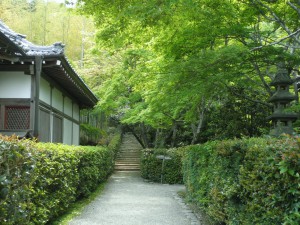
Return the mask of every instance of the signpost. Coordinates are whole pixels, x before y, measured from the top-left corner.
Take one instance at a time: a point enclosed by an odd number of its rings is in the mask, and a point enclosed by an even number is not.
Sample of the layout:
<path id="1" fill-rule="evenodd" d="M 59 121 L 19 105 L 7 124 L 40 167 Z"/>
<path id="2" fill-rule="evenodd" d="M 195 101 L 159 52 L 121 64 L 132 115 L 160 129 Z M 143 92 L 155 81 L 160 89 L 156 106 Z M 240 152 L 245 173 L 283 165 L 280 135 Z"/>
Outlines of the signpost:
<path id="1" fill-rule="evenodd" d="M 156 158 L 162 160 L 162 164 L 161 177 L 161 185 L 163 182 L 163 176 L 164 166 L 165 160 L 171 160 L 172 158 L 168 156 L 164 155 L 157 155 Z"/>

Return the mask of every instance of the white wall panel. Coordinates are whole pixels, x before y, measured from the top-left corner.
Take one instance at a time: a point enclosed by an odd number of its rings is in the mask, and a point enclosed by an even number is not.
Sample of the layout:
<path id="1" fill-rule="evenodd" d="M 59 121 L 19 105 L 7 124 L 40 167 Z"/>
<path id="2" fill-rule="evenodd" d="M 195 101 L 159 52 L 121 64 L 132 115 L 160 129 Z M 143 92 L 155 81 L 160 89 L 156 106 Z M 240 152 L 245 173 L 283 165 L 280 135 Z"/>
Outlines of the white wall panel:
<path id="1" fill-rule="evenodd" d="M 69 119 L 64 119 L 63 134 L 63 143 L 66 144 L 70 145 L 74 144 L 72 142 L 72 130 L 73 126 L 72 121 L 68 120 Z"/>
<path id="2" fill-rule="evenodd" d="M 42 78 L 41 77 L 40 84 L 40 100 L 41 100 L 50 105 L 51 103 L 51 88 L 49 82 Z"/>
<path id="3" fill-rule="evenodd" d="M 25 73 L 23 72 L 0 72 L 0 98 L 30 98 L 31 96 L 31 76 L 23 74 Z"/>
<path id="4" fill-rule="evenodd" d="M 79 121 L 80 112 L 79 107 L 75 102 L 73 105 L 73 118 L 78 121 Z"/>
<path id="5" fill-rule="evenodd" d="M 59 89 L 53 88 L 52 93 L 52 106 L 58 110 L 62 112 L 63 110 L 63 97 L 62 93 L 58 90 Z"/>
<path id="6" fill-rule="evenodd" d="M 71 117 L 72 117 L 72 110 L 73 112 L 72 107 L 72 100 L 67 97 L 65 97 L 64 100 L 64 113 Z"/>
<path id="7" fill-rule="evenodd" d="M 73 144 L 75 145 L 79 145 L 79 134 L 80 128 L 78 124 L 73 123 Z"/>

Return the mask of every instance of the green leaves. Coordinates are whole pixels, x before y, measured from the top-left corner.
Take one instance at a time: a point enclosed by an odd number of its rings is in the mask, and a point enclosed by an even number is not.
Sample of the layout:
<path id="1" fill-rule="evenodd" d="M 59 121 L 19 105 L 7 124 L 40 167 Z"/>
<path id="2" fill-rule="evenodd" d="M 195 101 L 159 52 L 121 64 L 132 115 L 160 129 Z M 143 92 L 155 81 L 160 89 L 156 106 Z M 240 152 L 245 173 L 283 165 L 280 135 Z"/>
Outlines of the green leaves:
<path id="1" fill-rule="evenodd" d="M 179 184 L 183 182 L 182 167 L 181 168 L 182 163 L 181 159 L 182 159 L 183 149 L 146 149 L 142 151 L 141 164 L 141 176 L 145 179 L 156 182 L 161 182 L 171 184 Z M 171 158 L 163 162 L 162 159 L 158 159 L 157 156 L 161 156 L 162 155 Z M 163 171 L 162 168 L 162 163 L 164 163 Z"/>
<path id="2" fill-rule="evenodd" d="M 37 143 L 26 140 L 19 140 L 15 137 L 11 138 L 4 137 L 0 137 L 0 221 L 5 221 L 5 224 L 11 225 L 24 224 L 45 224 L 68 208 L 76 199 L 87 196 L 102 182 L 104 181 L 113 170 L 115 156 L 120 139 L 119 133 L 107 147 L 69 146 L 60 144 L 44 143 Z"/>
<path id="3" fill-rule="evenodd" d="M 190 198 L 211 216 L 217 223 L 224 222 L 230 224 L 296 224 L 300 222 L 299 217 L 300 185 L 299 187 L 300 151 L 297 138 L 284 137 L 281 139 L 257 138 L 211 142 L 199 145 L 185 147 L 185 154 L 183 160 L 184 181 Z"/>
<path id="4" fill-rule="evenodd" d="M 34 0 L 34 1 L 21 0 L 15 1 L 5 0 L 1 0 L 0 7 L 1 19 L 13 30 L 18 33 L 26 35 L 28 40 L 38 45 L 51 45 L 57 42 L 61 42 L 66 45 L 65 52 L 69 59 L 70 59 L 77 63 L 80 60 L 83 46 L 85 51 L 93 45 L 94 24 L 92 20 L 75 13 L 73 8 L 68 7 L 64 4 L 61 4 L 55 1 Z"/>
<path id="5" fill-rule="evenodd" d="M 32 145 L 28 142 L 21 143 L 14 137 L 10 138 L 6 138 L 0 137 L 0 220 L 9 222 L 6 224 L 19 224 L 28 221 L 27 217 L 28 211 L 26 203 L 29 198 L 28 187 L 33 181 L 34 177 L 34 173 L 33 168 L 36 162 L 34 158 L 31 153 L 31 149 Z M 9 220 L 8 219 L 8 215 L 16 215 Z"/>
<path id="6" fill-rule="evenodd" d="M 103 83 L 98 87 L 100 101 L 98 106 L 108 114 L 117 117 L 125 124 L 144 124 L 153 129 L 164 129 L 166 133 L 171 132 L 175 124 L 179 124 L 179 130 L 187 136 L 196 136 L 192 127 L 201 127 L 196 142 L 212 139 L 260 135 L 268 129 L 268 124 L 262 122 L 270 112 L 266 100 L 272 93 L 269 83 L 276 72 L 276 64 L 280 61 L 284 61 L 289 69 L 298 71 L 299 57 L 297 29 L 299 17 L 296 12 L 299 7 L 295 2 L 271 1 L 204 0 L 138 1 L 116 1 L 109 3 L 102 0 L 88 1 L 82 0 L 80 6 L 81 11 L 94 16 L 98 28 L 97 43 L 98 53 L 105 51 L 112 53 L 107 58 L 115 57 L 113 65 L 107 61 L 100 70 L 115 67 L 106 73 Z M 220 120 L 222 110 L 228 110 L 226 119 L 223 124 Z M 205 104 L 201 104 L 203 98 L 207 99 Z M 219 109 L 219 113 L 209 116 Z M 252 108 L 260 108 L 257 112 Z M 226 121 L 230 126 L 224 126 Z M 189 142 L 187 137 L 185 144 Z"/>

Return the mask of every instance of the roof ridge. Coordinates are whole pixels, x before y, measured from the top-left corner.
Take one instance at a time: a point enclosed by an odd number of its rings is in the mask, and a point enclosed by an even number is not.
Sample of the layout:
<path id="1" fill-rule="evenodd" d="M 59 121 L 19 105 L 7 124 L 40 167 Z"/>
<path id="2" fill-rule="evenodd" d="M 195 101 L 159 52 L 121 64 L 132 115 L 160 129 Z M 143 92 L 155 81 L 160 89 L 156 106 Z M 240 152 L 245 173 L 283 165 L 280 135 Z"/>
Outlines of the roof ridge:
<path id="1" fill-rule="evenodd" d="M 57 42 L 51 45 L 47 46 L 36 45 L 26 39 L 26 35 L 21 34 L 17 33 L 12 30 L 0 19 L 0 32 L 4 34 L 7 38 L 15 44 L 22 50 L 25 55 L 30 56 L 36 56 L 43 55 L 41 56 L 63 55 L 64 53 L 64 49 L 65 45 L 60 42 Z"/>

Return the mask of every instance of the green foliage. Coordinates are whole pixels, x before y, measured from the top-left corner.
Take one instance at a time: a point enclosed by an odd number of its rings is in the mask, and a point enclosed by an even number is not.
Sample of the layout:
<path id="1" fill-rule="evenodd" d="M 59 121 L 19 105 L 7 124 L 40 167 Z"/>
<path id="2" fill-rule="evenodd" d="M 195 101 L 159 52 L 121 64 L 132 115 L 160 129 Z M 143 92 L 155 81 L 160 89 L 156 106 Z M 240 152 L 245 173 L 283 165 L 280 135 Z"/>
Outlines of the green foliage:
<path id="1" fill-rule="evenodd" d="M 78 185 L 77 194 L 80 197 L 84 197 L 89 196 L 91 192 L 95 190 L 99 183 L 103 182 L 105 180 L 108 173 L 107 171 L 111 171 L 111 169 L 107 167 L 104 156 L 107 156 L 107 151 L 99 151 L 99 147 L 89 147 L 84 149 L 83 149 L 79 152 L 80 162 L 78 166 L 79 179 L 80 181 Z M 111 160 L 109 157 L 107 160 Z"/>
<path id="2" fill-rule="evenodd" d="M 115 156 L 120 138 L 120 133 L 114 138 L 114 142 L 110 147 L 88 146 L 69 146 L 61 144 L 45 143 L 40 143 L 12 138 L 0 137 L 0 220 L 10 225 L 21 224 L 45 224 L 52 219 L 58 216 L 67 209 L 74 202 L 78 199 L 89 195 L 104 181 L 113 170 Z"/>
<path id="3" fill-rule="evenodd" d="M 299 176 L 300 159 L 299 140 L 288 138 L 284 138 L 270 143 L 263 150 L 257 145 L 253 144 L 246 154 L 244 166 L 240 170 L 241 177 L 240 182 L 243 187 L 242 196 L 248 200 L 245 205 L 245 210 L 248 212 L 241 215 L 247 219 L 244 221 L 263 221 L 267 224 L 299 224 L 300 220 L 299 214 L 298 212 L 300 199 Z"/>
<path id="4" fill-rule="evenodd" d="M 221 99 L 220 104 L 214 104 L 208 111 L 207 120 L 201 136 L 202 141 L 211 140 L 217 140 L 247 137 L 257 137 L 269 132 L 269 123 L 265 117 L 271 114 L 271 107 L 267 103 L 267 95 L 262 94 L 259 90 L 254 90 L 235 85 L 231 85 L 228 89 L 228 93 L 219 98 Z M 256 98 L 264 99 L 265 104 L 255 101 L 248 101 L 244 99 L 245 95 L 249 99 L 254 99 L 253 95 L 256 95 Z"/>
<path id="5" fill-rule="evenodd" d="M 79 159 L 76 152 L 76 147 L 72 146 L 67 146 L 62 144 L 38 143 L 33 150 L 37 160 L 35 172 L 35 180 L 32 185 L 32 194 L 31 200 L 34 206 L 31 210 L 31 220 L 36 224 L 44 224 L 50 219 L 58 215 L 62 212 L 67 209 L 70 204 L 75 201 L 76 197 L 77 186 L 79 181 L 78 170 Z"/>
<path id="6" fill-rule="evenodd" d="M 108 147 L 110 149 L 114 152 L 117 153 L 117 151 L 119 148 L 122 141 L 122 135 L 120 134 L 120 130 L 117 134 L 118 135 L 114 135 L 112 139 L 110 141 Z"/>
<path id="7" fill-rule="evenodd" d="M 26 35 L 28 40 L 38 45 L 50 45 L 57 42 L 63 42 L 66 46 L 65 51 L 67 56 L 72 60 L 80 64 L 82 49 L 84 46 L 84 51 L 94 45 L 93 40 L 94 25 L 91 20 L 81 15 L 76 14 L 73 8 L 69 7 L 65 4 L 54 1 L 34 0 L 35 1 L 19 0 L 15 1 L 9 0 L 0 0 L 0 9 L 1 19 L 13 30 L 18 33 Z"/>
<path id="8" fill-rule="evenodd" d="M 279 140 L 268 138 L 257 138 L 211 142 L 201 145 L 197 145 L 185 147 L 185 153 L 183 162 L 184 174 L 184 181 L 187 188 L 188 196 L 212 218 L 216 223 L 237 224 L 299 224 L 299 211 L 300 194 L 299 183 L 300 157 L 299 140 L 285 137 Z"/>
<path id="9" fill-rule="evenodd" d="M 213 152 L 217 143 L 215 142 L 209 142 L 202 145 L 193 145 L 185 147 L 184 148 L 186 152 L 183 159 L 183 165 L 184 183 L 187 189 L 187 192 L 190 199 L 194 199 L 196 204 L 200 207 L 207 207 L 209 201 L 207 196 L 210 189 L 211 179 L 214 179 L 210 170 L 211 165 L 210 164 L 210 159 Z"/>
<path id="10" fill-rule="evenodd" d="M 72 219 L 81 214 L 85 207 L 86 207 L 92 202 L 103 192 L 105 185 L 105 183 L 101 183 L 97 188 L 91 195 L 86 198 L 84 198 L 80 199 L 73 203 L 67 211 L 60 216 L 54 219 L 49 223 L 47 224 L 52 225 L 68 225 Z"/>
<path id="11" fill-rule="evenodd" d="M 15 224 L 28 224 L 29 222 L 30 209 L 34 206 L 30 200 L 32 188 L 32 183 L 34 182 L 36 174 L 35 172 L 36 162 L 36 158 L 32 154 L 32 146 L 30 142 L 19 142 L 16 137 L 8 138 L 0 136 L 0 221 L 8 225 Z"/>
<path id="12" fill-rule="evenodd" d="M 179 144 L 200 143 L 209 140 L 247 136 L 252 137 L 264 134 L 270 125 L 265 121 L 271 108 L 266 102 L 272 93 L 269 83 L 274 76 L 278 62 L 284 62 L 289 72 L 298 71 L 299 59 L 299 37 L 298 33 L 299 17 L 299 5 L 293 1 L 265 1 L 261 0 L 251 1 L 223 0 L 180 0 L 165 1 L 151 0 L 142 2 L 135 0 L 115 1 L 111 3 L 101 0 L 90 1 L 80 0 L 78 6 L 81 12 L 94 16 L 98 31 L 96 38 L 97 43 L 96 50 L 98 57 L 103 57 L 103 52 L 108 52 L 106 59 L 107 63 L 102 66 L 104 70 L 110 69 L 98 88 L 100 101 L 98 106 L 108 114 L 116 116 L 122 123 L 136 127 L 142 124 L 149 130 L 160 130 L 160 136 L 152 132 L 150 139 L 164 139 L 165 146 L 179 146 Z M 112 60 L 115 66 L 112 70 Z"/>
<path id="13" fill-rule="evenodd" d="M 99 135 L 101 134 L 101 130 L 97 128 L 92 126 L 93 125 L 85 124 L 80 124 L 80 129 L 84 131 L 87 135 L 92 135 L 90 136 L 94 135 L 97 136 L 95 135 Z"/>
<path id="14" fill-rule="evenodd" d="M 181 160 L 182 156 L 182 152 L 178 149 L 146 149 L 142 151 L 141 164 L 141 176 L 146 179 L 156 182 L 161 182 L 161 174 L 163 177 L 163 183 L 175 184 L 182 183 L 183 181 L 181 167 L 182 169 L 182 164 Z M 155 158 L 159 155 L 164 155 L 172 158 L 169 160 L 165 160 L 163 170 L 162 172 L 162 164 L 163 163 L 162 159 Z"/>
<path id="15" fill-rule="evenodd" d="M 88 145 L 88 144 L 92 145 L 96 145 L 97 143 L 101 138 L 101 137 L 105 136 L 105 132 L 102 130 L 89 124 L 83 123 L 81 124 L 80 125 L 80 144 L 83 145 Z"/>

